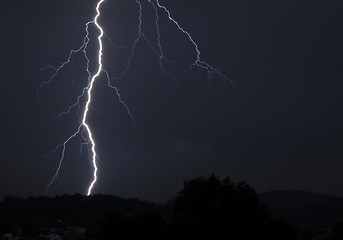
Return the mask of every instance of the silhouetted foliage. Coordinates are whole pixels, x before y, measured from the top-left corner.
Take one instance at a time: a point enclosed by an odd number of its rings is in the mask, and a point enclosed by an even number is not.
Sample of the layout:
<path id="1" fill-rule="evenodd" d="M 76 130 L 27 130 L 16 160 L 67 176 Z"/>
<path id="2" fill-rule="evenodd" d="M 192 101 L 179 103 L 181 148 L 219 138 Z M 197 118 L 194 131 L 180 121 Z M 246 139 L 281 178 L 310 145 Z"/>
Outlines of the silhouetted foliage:
<path id="1" fill-rule="evenodd" d="M 265 230 L 264 239 L 267 240 L 276 240 L 274 239 L 281 240 L 297 240 L 298 238 L 298 229 L 293 225 L 283 219 L 273 219 L 268 221 L 265 225 Z"/>
<path id="2" fill-rule="evenodd" d="M 168 222 L 159 215 L 155 213 L 146 214 L 140 215 L 127 216 L 119 213 L 113 213 L 106 218 L 101 224 L 102 235 L 102 239 L 113 239 L 117 238 L 122 239 L 169 239 L 170 236 L 168 227 Z"/>
<path id="3" fill-rule="evenodd" d="M 343 240 L 343 221 L 338 221 L 340 222 L 336 222 L 334 226 L 334 228 L 333 231 L 334 229 L 335 240 Z"/>
<path id="4" fill-rule="evenodd" d="M 313 240 L 314 236 L 314 234 L 312 230 L 308 229 L 304 229 L 300 232 L 299 237 L 299 239 L 302 240 Z"/>
<path id="5" fill-rule="evenodd" d="M 139 215 L 154 212 L 161 214 L 162 216 L 171 214 L 171 208 L 162 205 L 149 203 L 135 199 L 123 199 L 108 195 L 96 195 L 88 197 L 79 194 L 69 195 L 56 196 L 55 198 L 41 197 L 23 199 L 16 197 L 5 197 L 2 203 L 0 203 L 0 212 L 1 220 L 0 231 L 4 232 L 13 233 L 16 228 L 22 229 L 22 235 L 26 237 L 38 236 L 38 228 L 44 228 L 53 227 L 64 228 L 70 226 L 81 226 L 87 228 L 87 236 L 96 238 L 99 234 L 98 229 L 100 222 L 110 213 L 115 212 L 119 212 L 123 214 L 135 214 Z"/>
<path id="6" fill-rule="evenodd" d="M 28 220 L 24 222 L 22 226 L 23 227 L 22 231 L 23 229 L 23 236 L 26 237 L 31 237 L 38 236 L 39 232 L 39 229 L 32 221 Z"/>
<path id="7" fill-rule="evenodd" d="M 25 239 L 49 238 L 51 233 L 60 235 L 63 239 L 99 239 L 103 240 L 116 239 L 207 239 L 248 240 L 252 239 L 275 240 L 311 240 L 323 237 L 333 239 L 333 231 L 337 240 L 343 239 L 343 221 L 337 221 L 332 231 L 325 225 L 333 219 L 342 219 L 336 210 L 343 209 L 342 199 L 340 198 L 308 193 L 289 191 L 285 193 L 279 192 L 262 194 L 266 203 L 272 203 L 273 209 L 290 210 L 285 216 L 302 217 L 296 221 L 291 221 L 287 218 L 275 218 L 268 221 L 269 212 L 266 206 L 260 203 L 259 199 L 254 189 L 244 182 L 232 182 L 229 177 L 222 180 L 214 175 L 207 178 L 199 177 L 185 182 L 182 190 L 166 205 L 162 205 L 144 202 L 137 199 L 123 199 L 108 195 L 96 195 L 87 197 L 79 194 L 57 196 L 53 198 L 41 197 L 23 199 L 16 197 L 5 197 L 0 204 L 0 240 L 8 239 L 6 233 L 12 233 Z M 325 217 L 323 228 L 310 228 L 306 230 L 301 227 L 300 232 L 294 224 L 313 221 L 318 224 L 317 218 L 309 218 L 316 215 Z"/>
<path id="8" fill-rule="evenodd" d="M 247 183 L 243 182 L 234 183 L 228 177 L 222 181 L 217 177 L 213 175 L 208 178 L 201 177 L 184 182 L 184 187 L 175 198 L 174 213 L 173 217 L 177 226 L 189 237 L 193 237 L 211 239 L 255 239 L 262 235 L 262 227 L 268 217 L 269 213 L 266 207 L 260 203 L 258 198 L 254 189 L 250 187 Z"/>
<path id="9" fill-rule="evenodd" d="M 2 232 L 1 230 L 1 232 L 6 233 L 13 233 L 15 228 L 13 224 L 8 223 L 4 223 L 1 227 Z"/>

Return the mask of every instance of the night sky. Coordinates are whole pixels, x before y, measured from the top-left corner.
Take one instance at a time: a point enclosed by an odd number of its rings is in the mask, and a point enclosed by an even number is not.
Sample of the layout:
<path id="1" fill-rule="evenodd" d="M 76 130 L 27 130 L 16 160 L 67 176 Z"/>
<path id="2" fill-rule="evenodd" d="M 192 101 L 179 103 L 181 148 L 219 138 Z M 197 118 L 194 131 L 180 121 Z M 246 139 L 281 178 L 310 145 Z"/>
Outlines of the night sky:
<path id="1" fill-rule="evenodd" d="M 234 180 L 245 180 L 259 192 L 282 189 L 299 189 L 343 196 L 343 93 L 343 44 L 343 2 L 338 0 L 210 0 L 192 0 L 182 1 L 160 0 L 171 12 L 173 16 L 193 37 L 200 47 L 202 59 L 218 69 L 235 83 L 235 87 L 218 76 L 207 82 L 205 72 L 196 70 L 180 79 L 180 86 L 172 79 L 159 71 L 158 58 L 144 40 L 139 42 L 128 73 L 121 79 L 113 80 L 136 120 L 135 128 L 112 89 L 107 87 L 104 74 L 96 83 L 89 122 L 93 130 L 99 156 L 99 178 L 94 193 L 106 193 L 124 197 L 133 197 L 156 202 L 165 202 L 181 189 L 184 180 L 213 173 L 223 177 L 229 176 Z M 47 121 L 69 107 L 76 99 L 88 79 L 82 54 L 77 54 L 50 86 L 43 87 L 37 103 L 36 92 L 41 82 L 47 81 L 53 72 L 49 70 L 41 71 L 42 67 L 49 65 L 57 66 L 67 59 L 70 50 L 81 46 L 85 32 L 85 23 L 94 17 L 96 0 L 18 0 L 1 3 L 1 95 L 0 196 L 11 194 L 22 196 L 46 194 L 46 188 L 57 167 L 61 150 L 43 158 L 39 157 L 55 148 L 76 130 L 80 117 L 75 110 L 67 116 L 52 122 Z M 102 16 L 99 20 L 107 34 L 114 42 L 127 47 L 127 51 L 112 46 L 104 38 L 104 66 L 114 78 L 125 68 L 132 44 L 137 36 L 138 5 L 132 0 L 106 0 L 102 8 Z M 51 195 L 78 192 L 85 194 L 92 177 L 92 168 L 86 147 L 80 154 L 80 138 L 75 138 L 67 147 L 59 178 L 50 190 Z M 165 13 L 160 12 L 161 41 L 165 55 L 171 62 L 165 65 L 174 73 L 179 76 L 196 57 L 194 48 L 185 35 L 169 22 Z M 143 31 L 156 48 L 156 37 L 154 13 L 150 5 L 143 0 Z M 95 55 L 97 50 L 96 31 L 93 26 L 89 48 L 92 72 L 96 69 Z"/>

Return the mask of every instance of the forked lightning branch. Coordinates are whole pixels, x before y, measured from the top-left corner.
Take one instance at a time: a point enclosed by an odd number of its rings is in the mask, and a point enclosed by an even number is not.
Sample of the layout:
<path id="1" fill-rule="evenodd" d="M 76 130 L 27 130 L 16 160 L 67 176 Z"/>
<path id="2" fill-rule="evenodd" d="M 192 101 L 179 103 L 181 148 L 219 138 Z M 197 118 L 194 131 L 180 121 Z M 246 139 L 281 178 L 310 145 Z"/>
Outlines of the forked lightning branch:
<path id="1" fill-rule="evenodd" d="M 80 135 L 84 141 L 80 143 L 82 146 L 86 145 L 90 148 L 93 172 L 93 176 L 88 185 L 87 190 L 87 196 L 91 195 L 98 178 L 98 171 L 97 158 L 98 158 L 96 141 L 93 136 L 93 130 L 89 124 L 88 119 L 90 106 L 95 96 L 93 94 L 95 83 L 103 73 L 107 78 L 108 86 L 117 94 L 119 101 L 126 110 L 132 121 L 135 126 L 135 121 L 131 112 L 127 104 L 123 101 L 117 88 L 111 83 L 111 79 L 108 72 L 103 67 L 103 41 L 105 37 L 114 45 L 113 41 L 107 36 L 103 27 L 99 22 L 101 15 L 101 10 L 106 1 L 114 1 L 112 0 L 99 0 L 95 8 L 95 18 L 85 24 L 85 34 L 82 45 L 77 50 L 71 50 L 67 59 L 57 67 L 49 66 L 43 69 L 49 68 L 53 70 L 53 73 L 49 79 L 41 84 L 37 91 L 37 99 L 38 99 L 40 91 L 54 81 L 64 67 L 71 63 L 73 55 L 77 53 L 82 53 L 87 62 L 85 70 L 88 74 L 88 82 L 83 88 L 82 94 L 78 96 L 76 102 L 72 103 L 65 111 L 55 116 L 52 120 L 62 117 L 77 109 L 82 110 L 82 118 L 77 129 L 51 152 L 61 151 L 58 166 L 52 178 L 47 187 L 47 192 L 57 179 L 65 159 L 66 148 L 69 142 L 75 137 Z M 139 22 L 137 28 L 137 37 L 133 43 L 130 54 L 127 60 L 127 64 L 118 78 L 123 78 L 130 69 L 131 61 L 134 55 L 137 44 L 140 40 L 145 41 L 151 49 L 157 56 L 159 60 L 160 70 L 172 79 L 179 85 L 179 81 L 171 72 L 167 71 L 164 65 L 167 60 L 164 54 L 160 31 L 160 18 L 165 16 L 174 24 L 176 28 L 184 34 L 194 47 L 196 54 L 194 58 L 194 62 L 190 64 L 189 68 L 185 69 L 185 72 L 191 72 L 196 68 L 200 68 L 206 71 L 208 79 L 212 79 L 214 74 L 233 84 L 227 77 L 218 70 L 202 60 L 200 50 L 197 44 L 192 37 L 190 33 L 183 28 L 172 16 L 169 10 L 157 0 L 133 0 L 137 4 L 139 9 Z M 157 37 L 155 45 L 159 47 L 155 49 L 154 44 L 149 41 L 142 29 L 142 13 L 143 9 L 142 2 L 144 1 L 151 5 L 155 12 L 155 28 L 157 33 Z M 90 58 L 88 52 L 88 44 L 90 40 L 89 25 L 94 25 L 100 31 L 97 37 L 98 45 L 96 59 Z M 97 63 L 96 72 L 92 74 L 89 68 L 90 64 Z"/>

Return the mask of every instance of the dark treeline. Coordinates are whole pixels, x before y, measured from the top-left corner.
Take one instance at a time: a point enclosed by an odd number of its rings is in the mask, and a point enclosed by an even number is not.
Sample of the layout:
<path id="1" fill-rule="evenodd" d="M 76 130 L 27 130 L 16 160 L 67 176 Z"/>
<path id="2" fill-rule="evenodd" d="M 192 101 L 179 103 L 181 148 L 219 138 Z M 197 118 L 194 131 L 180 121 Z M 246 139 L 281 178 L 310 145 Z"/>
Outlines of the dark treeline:
<path id="1" fill-rule="evenodd" d="M 149 203 L 135 199 L 124 199 L 109 195 L 103 195 L 101 194 L 88 197 L 80 194 L 73 195 L 64 195 L 53 198 L 45 197 L 30 197 L 26 199 L 11 196 L 5 197 L 2 203 L 0 204 L 1 222 L 7 222 L 17 226 L 29 221 L 34 223 L 40 227 L 54 227 L 81 226 L 90 227 L 96 225 L 110 213 L 117 213 L 129 215 L 132 214 L 143 214 L 152 212 L 156 212 L 162 216 L 167 216 L 171 214 L 172 208 L 167 206 Z"/>
<path id="2" fill-rule="evenodd" d="M 281 218 L 270 218 L 270 211 L 266 205 L 262 204 L 254 189 L 244 182 L 232 182 L 228 177 L 222 180 L 213 175 L 207 178 L 201 177 L 189 181 L 185 181 L 183 189 L 177 193 L 170 206 L 154 204 L 141 201 L 137 199 L 123 199 L 108 195 L 97 195 L 88 197 L 77 194 L 72 196 L 68 195 L 58 196 L 54 198 L 42 197 L 22 199 L 15 197 L 6 197 L 0 205 L 0 240 L 9 239 L 14 236 L 25 239 L 51 239 L 51 234 L 58 234 L 63 239 L 78 239 L 82 238 L 91 239 L 135 239 L 139 238 L 158 239 L 221 239 L 244 240 L 256 239 L 275 240 L 300 240 L 325 239 L 343 239 L 343 222 L 332 223 L 331 229 L 323 229 L 319 230 L 303 228 Z M 82 227 L 85 231 L 83 235 L 70 235 L 70 230 L 61 231 L 70 227 Z"/>
<path id="3" fill-rule="evenodd" d="M 268 206 L 271 213 L 271 218 L 278 218 L 282 217 L 286 219 L 299 227 L 303 226 L 310 229 L 327 228 L 332 228 L 332 224 L 343 219 L 343 198 L 341 197 L 322 194 L 303 191 L 282 190 L 284 191 L 275 191 L 259 194 L 260 201 Z"/>

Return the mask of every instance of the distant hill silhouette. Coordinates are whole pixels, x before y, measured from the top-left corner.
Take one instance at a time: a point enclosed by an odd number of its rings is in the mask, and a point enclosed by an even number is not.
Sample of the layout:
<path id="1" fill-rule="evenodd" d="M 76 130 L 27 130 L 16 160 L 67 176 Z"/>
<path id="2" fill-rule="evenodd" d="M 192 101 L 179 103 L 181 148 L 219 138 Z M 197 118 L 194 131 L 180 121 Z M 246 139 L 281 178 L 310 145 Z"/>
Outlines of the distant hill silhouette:
<path id="1" fill-rule="evenodd" d="M 124 199 L 108 195 L 96 195 L 87 197 L 79 194 L 57 196 L 53 198 L 39 197 L 23 199 L 16 197 L 5 197 L 0 204 L 0 240 L 1 240 L 1 233 L 13 233 L 17 236 L 32 237 L 59 233 L 64 239 L 68 239 L 70 229 L 82 228 L 87 239 L 98 239 L 102 240 L 113 239 L 193 239 L 243 239 L 247 240 L 260 239 L 270 230 L 264 227 L 268 220 L 269 212 L 265 205 L 261 204 L 254 189 L 243 181 L 234 182 L 228 177 L 221 179 L 213 174 L 207 178 L 202 176 L 184 182 L 184 186 L 176 195 L 174 199 L 174 206 L 160 205 L 146 202 L 135 199 Z"/>
<path id="2" fill-rule="evenodd" d="M 120 214 L 130 221 L 136 216 L 156 216 L 148 214 L 156 214 L 164 219 L 170 219 L 173 215 L 173 206 L 150 203 L 133 198 L 129 199 L 125 199 L 109 195 L 96 195 L 88 197 L 78 194 L 74 195 L 64 195 L 53 198 L 43 197 L 32 197 L 24 199 L 17 197 L 5 197 L 0 204 L 0 224 L 8 222 L 15 226 L 33 223 L 38 226 L 45 227 L 81 226 L 88 227 L 96 226 L 111 214 Z M 321 228 L 332 227 L 337 222 L 343 220 L 343 198 L 339 197 L 316 193 L 301 191 L 274 191 L 257 194 L 262 203 L 268 206 L 271 213 L 271 218 L 283 218 L 290 223 L 294 224 L 298 227 L 311 228 Z"/>
<path id="3" fill-rule="evenodd" d="M 127 215 L 144 214 L 155 212 L 163 216 L 171 216 L 172 208 L 167 206 L 150 203 L 136 199 L 125 199 L 109 195 L 96 195 L 88 197 L 78 194 L 73 195 L 68 195 L 56 196 L 55 198 L 43 197 L 31 197 L 26 199 L 15 197 L 5 197 L 0 204 L 0 220 L 7 222 L 11 222 L 19 225 L 24 222 L 33 222 L 40 226 L 92 226 L 99 223 L 102 220 L 109 214 L 114 213 L 114 212 Z"/>
<path id="4" fill-rule="evenodd" d="M 324 194 L 303 191 L 287 190 L 281 191 L 272 191 L 258 194 L 260 201 L 268 206 L 271 212 L 271 218 L 283 218 L 299 227 L 314 228 L 320 228 L 331 227 L 334 223 L 343 219 L 343 198 Z"/>

